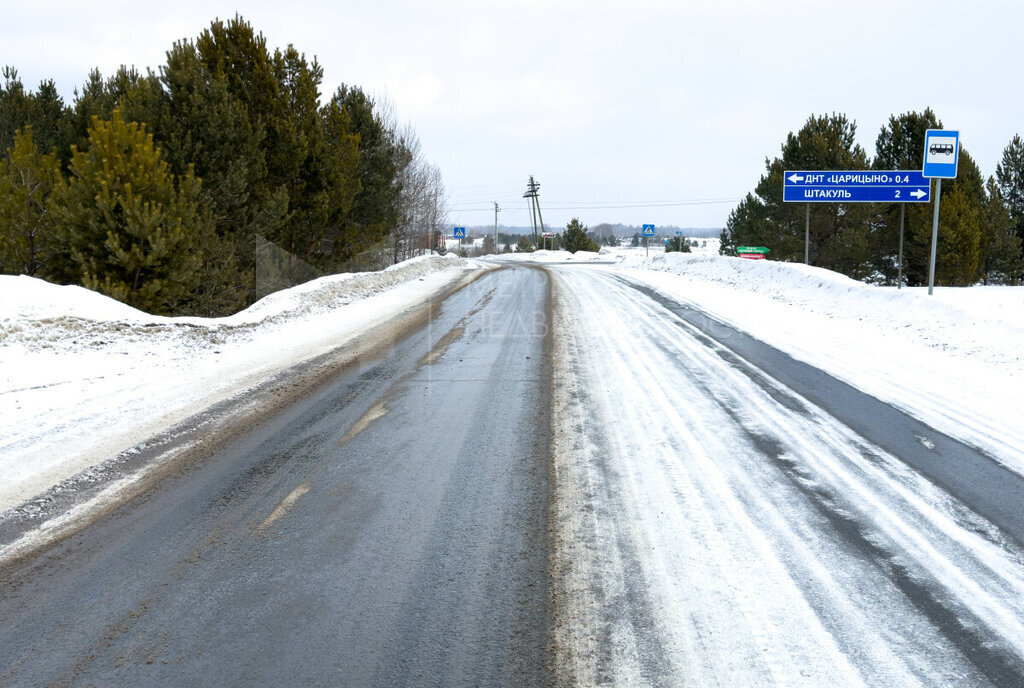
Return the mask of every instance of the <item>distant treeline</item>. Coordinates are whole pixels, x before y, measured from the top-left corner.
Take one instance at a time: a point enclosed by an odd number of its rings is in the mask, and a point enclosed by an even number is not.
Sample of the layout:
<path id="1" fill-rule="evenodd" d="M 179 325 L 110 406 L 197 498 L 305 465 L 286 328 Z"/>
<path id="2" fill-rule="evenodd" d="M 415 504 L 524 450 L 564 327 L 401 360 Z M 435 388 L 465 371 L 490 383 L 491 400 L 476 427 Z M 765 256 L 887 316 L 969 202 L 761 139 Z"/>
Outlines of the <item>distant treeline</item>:
<path id="1" fill-rule="evenodd" d="M 771 260 L 804 261 L 807 203 L 783 203 L 783 172 L 789 170 L 921 170 L 926 130 L 943 128 L 931 109 L 892 116 L 877 137 L 873 159 L 854 140 L 857 126 L 843 115 L 812 116 L 796 134 L 790 133 L 782 146 L 782 155 L 766 162 L 767 169 L 754 190 L 732 212 L 722 236 L 721 253 L 732 253 L 737 245 L 769 246 Z M 969 152 L 961 146 L 957 179 L 942 181 L 936 283 L 947 285 L 970 285 L 978 283 L 1019 284 L 1024 278 L 1024 142 L 1015 134 L 1005 149 L 994 175 L 985 179 Z M 891 285 L 897 282 L 901 204 L 810 203 L 810 263 L 862 280 Z M 911 286 L 927 283 L 934 207 L 932 203 L 905 203 L 904 280 Z"/>
<path id="2" fill-rule="evenodd" d="M 343 85 L 321 103 L 322 67 L 291 46 L 270 52 L 263 35 L 238 16 L 229 21 L 215 21 L 195 39 L 175 43 L 156 73 L 123 67 L 107 79 L 94 69 L 69 106 L 62 101 L 52 80 L 43 81 L 34 92 L 25 89 L 13 67 L 4 68 L 0 97 L 0 171 L 0 271 L 86 286 L 152 313 L 218 315 L 230 313 L 271 292 L 323 274 L 353 269 L 376 269 L 411 255 L 431 232 L 446 227 L 444 190 L 438 170 L 424 161 L 413 129 L 399 126 L 390 103 L 374 101 L 357 86 Z"/>

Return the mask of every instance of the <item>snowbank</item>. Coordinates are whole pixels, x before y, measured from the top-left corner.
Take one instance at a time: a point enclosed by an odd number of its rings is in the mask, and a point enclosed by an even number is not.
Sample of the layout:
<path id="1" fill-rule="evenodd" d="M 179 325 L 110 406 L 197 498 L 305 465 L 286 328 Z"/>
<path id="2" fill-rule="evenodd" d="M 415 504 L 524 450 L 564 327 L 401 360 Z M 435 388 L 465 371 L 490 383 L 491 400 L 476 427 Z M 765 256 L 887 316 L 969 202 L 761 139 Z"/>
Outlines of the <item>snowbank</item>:
<path id="1" fill-rule="evenodd" d="M 433 256 L 414 259 L 380 272 L 329 276 L 269 296 L 237 314 L 223 318 L 172 318 L 150 315 L 80 287 L 54 285 L 28 277 L 0 276 L 0 512 L 167 429 L 204 408 L 240 393 L 276 373 L 342 345 L 358 334 L 420 302 L 456 280 L 474 265 L 458 258 Z"/>
<path id="2" fill-rule="evenodd" d="M 1024 321 L 1024 287 L 938 288 L 930 298 L 926 289 L 896 289 L 868 285 L 824 269 L 774 261 L 753 261 L 730 257 L 670 253 L 650 256 L 628 255 L 614 268 L 683 302 L 689 302 L 711 314 L 908 412 L 942 431 L 986 450 L 1018 472 L 1024 473 Z"/>
<path id="3" fill-rule="evenodd" d="M 607 262 L 616 259 L 615 255 L 602 249 L 600 253 L 581 251 L 573 253 L 563 250 L 556 251 L 542 249 L 527 253 L 510 253 L 484 256 L 485 260 L 501 262 L 547 264 L 566 263 Z"/>

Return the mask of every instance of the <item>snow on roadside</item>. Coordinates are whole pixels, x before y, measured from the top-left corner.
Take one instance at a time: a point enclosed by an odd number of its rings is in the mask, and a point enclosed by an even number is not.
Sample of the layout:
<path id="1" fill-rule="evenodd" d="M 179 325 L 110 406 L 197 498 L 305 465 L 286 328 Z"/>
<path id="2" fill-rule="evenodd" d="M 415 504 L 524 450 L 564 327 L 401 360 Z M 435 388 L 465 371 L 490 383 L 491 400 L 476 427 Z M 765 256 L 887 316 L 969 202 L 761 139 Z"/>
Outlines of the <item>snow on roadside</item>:
<path id="1" fill-rule="evenodd" d="M 1017 472 L 1024 472 L 1024 287 L 939 288 L 931 298 L 925 289 L 897 289 L 871 286 L 824 269 L 774 261 L 753 261 L 729 257 L 658 253 L 646 259 L 638 254 L 623 256 L 614 270 L 655 288 L 681 302 L 688 303 L 905 411 L 939 430 L 983 449 Z"/>
<path id="2" fill-rule="evenodd" d="M 431 256 L 414 259 L 380 272 L 328 276 L 266 297 L 240 313 L 225 318 L 155 317 L 80 287 L 58 286 L 28 277 L 0 276 L 0 512 L 15 506 L 67 478 L 108 459 L 217 402 L 231 397 L 274 374 L 339 346 L 369 328 L 396 315 L 458 279 L 475 265 L 460 258 Z"/>
<path id="3" fill-rule="evenodd" d="M 553 250 L 539 249 L 533 252 L 509 253 L 484 256 L 484 260 L 502 263 L 524 263 L 545 264 L 568 263 L 585 263 L 608 262 L 616 259 L 614 254 L 603 248 L 600 252 L 578 251 L 574 254 L 564 250 Z"/>

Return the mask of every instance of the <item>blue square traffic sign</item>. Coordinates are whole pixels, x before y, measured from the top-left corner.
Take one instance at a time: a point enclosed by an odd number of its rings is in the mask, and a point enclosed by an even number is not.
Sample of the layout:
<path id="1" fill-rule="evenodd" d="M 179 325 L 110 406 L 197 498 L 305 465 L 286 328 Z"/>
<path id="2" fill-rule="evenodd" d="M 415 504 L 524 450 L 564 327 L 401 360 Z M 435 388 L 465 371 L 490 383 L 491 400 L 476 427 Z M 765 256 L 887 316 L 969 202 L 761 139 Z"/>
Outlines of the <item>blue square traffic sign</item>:
<path id="1" fill-rule="evenodd" d="M 466 238 L 466 232 L 465 227 L 454 227 L 453 238 L 462 239 Z"/>
<path id="2" fill-rule="evenodd" d="M 926 131 L 923 169 L 922 173 L 925 178 L 955 178 L 957 174 L 959 151 L 959 132 L 954 130 L 930 130 Z"/>
<path id="3" fill-rule="evenodd" d="M 651 237 L 655 236 L 655 225 L 651 224 L 644 224 L 642 230 L 643 236 L 647 237 Z"/>

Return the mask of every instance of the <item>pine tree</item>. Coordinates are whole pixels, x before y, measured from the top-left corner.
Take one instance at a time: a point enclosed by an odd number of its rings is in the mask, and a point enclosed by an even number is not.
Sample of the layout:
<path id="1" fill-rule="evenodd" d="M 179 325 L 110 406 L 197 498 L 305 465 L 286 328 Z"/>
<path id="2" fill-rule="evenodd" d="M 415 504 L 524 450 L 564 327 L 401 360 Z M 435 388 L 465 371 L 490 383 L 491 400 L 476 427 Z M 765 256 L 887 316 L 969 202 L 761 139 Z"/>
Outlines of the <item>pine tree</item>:
<path id="1" fill-rule="evenodd" d="M 29 126 L 15 134 L 13 145 L 5 159 L 0 160 L 0 272 L 47 277 L 48 262 L 53 258 L 51 250 L 53 240 L 53 223 L 48 207 L 49 197 L 61 181 L 59 166 L 55 153 L 41 154 L 33 141 L 33 128 Z"/>
<path id="2" fill-rule="evenodd" d="M 676 252 L 688 253 L 692 251 L 690 245 L 683 236 L 674 236 L 667 241 L 665 245 L 665 253 Z"/>
<path id="3" fill-rule="evenodd" d="M 55 149 L 63 168 L 69 159 L 72 135 L 70 110 L 64 105 L 52 80 L 45 80 L 40 83 L 38 90 L 34 93 L 25 90 L 14 68 L 8 66 L 2 70 L 4 82 L 0 87 L 0 151 L 5 151 L 13 146 L 15 132 L 32 126 L 34 141 L 39 150 L 47 153 Z"/>
<path id="4" fill-rule="evenodd" d="M 153 314 L 174 314 L 188 304 L 199 285 L 202 245 L 212 229 L 198 207 L 200 183 L 191 172 L 175 180 L 143 124 L 125 122 L 116 109 L 110 122 L 95 118 L 88 134 L 88 150 L 73 150 L 69 181 L 55 192 L 51 205 L 60 248 L 71 260 L 56 277 L 66 282 L 81 284 Z"/>
<path id="5" fill-rule="evenodd" d="M 941 129 L 943 124 L 929 107 L 922 112 L 911 112 L 890 116 L 888 124 L 881 129 L 875 143 L 876 153 L 872 166 L 875 170 L 918 170 L 922 167 L 926 130 Z M 872 266 L 885 283 L 895 285 L 898 272 L 899 234 L 901 204 L 879 204 L 869 241 Z M 926 282 L 930 249 L 927 243 L 922 244 L 916 238 L 921 227 L 931 227 L 933 208 L 931 203 L 904 203 L 904 277 L 908 284 L 914 285 Z"/>
<path id="6" fill-rule="evenodd" d="M 516 244 L 516 252 L 525 253 L 529 253 L 535 250 L 534 246 L 528 235 L 521 235 Z"/>
<path id="7" fill-rule="evenodd" d="M 3 78 L 3 82 L 0 86 L 0 150 L 8 150 L 13 144 L 15 133 L 31 123 L 31 102 L 30 95 L 26 92 L 15 68 L 11 66 L 5 66 L 0 73 Z"/>
<path id="8" fill-rule="evenodd" d="M 1015 135 L 1011 141 L 1004 150 L 1002 158 L 996 169 L 996 178 L 1001 198 L 1011 217 L 1016 235 L 1024 242 L 1024 142 L 1019 135 Z"/>
<path id="9" fill-rule="evenodd" d="M 343 85 L 333 95 L 332 102 L 348 114 L 352 133 L 359 136 L 358 149 L 359 154 L 358 173 L 360 189 L 354 200 L 351 212 L 343 230 L 344 244 L 350 253 L 359 252 L 383 240 L 401 220 L 399 172 L 404 161 L 402 147 L 377 113 L 373 101 L 358 87 Z"/>
<path id="10" fill-rule="evenodd" d="M 325 237 L 337 243 L 343 236 L 362 186 L 359 174 L 360 158 L 359 148 L 360 136 L 353 131 L 349 114 L 338 102 L 331 100 L 321 110 L 323 135 L 321 149 L 318 153 L 318 161 L 325 220 Z M 325 270 L 335 269 L 352 252 L 348 245 L 343 245 L 340 251 L 332 251 L 330 260 L 321 264 Z"/>
<path id="11" fill-rule="evenodd" d="M 982 236 L 978 206 L 965 188 L 956 188 L 947 195 L 943 194 L 939 227 L 939 240 L 935 282 L 955 286 L 969 286 L 976 281 L 981 258 L 981 246 Z"/>
<path id="12" fill-rule="evenodd" d="M 563 248 L 571 253 L 575 253 L 579 251 L 586 251 L 597 252 L 601 248 L 587 235 L 587 227 L 582 224 L 578 218 L 572 218 L 568 224 L 560 242 L 559 242 Z"/>
<path id="13" fill-rule="evenodd" d="M 723 253 L 731 246 L 753 243 L 771 248 L 770 258 L 803 262 L 807 205 L 783 202 L 783 174 L 785 170 L 867 170 L 867 156 L 861 147 L 855 143 L 856 125 L 840 113 L 829 116 L 811 116 L 796 134 L 790 133 L 781 149 L 781 157 L 766 161 L 766 174 L 761 177 L 753 195 L 748 195 L 732 213 L 726 228 L 728 241 L 721 244 Z M 823 203 L 810 205 L 810 259 L 812 264 L 838 271 L 860 280 L 871 272 L 866 247 L 871 215 L 870 210 L 858 204 Z"/>
<path id="14" fill-rule="evenodd" d="M 1021 255 L 1022 239 L 1017 236 L 1008 205 L 1002 197 L 1000 188 L 994 177 L 990 177 L 986 185 L 987 197 L 981 216 L 981 250 L 980 279 L 985 283 L 1018 284 L 1024 272 L 1024 260 Z"/>

